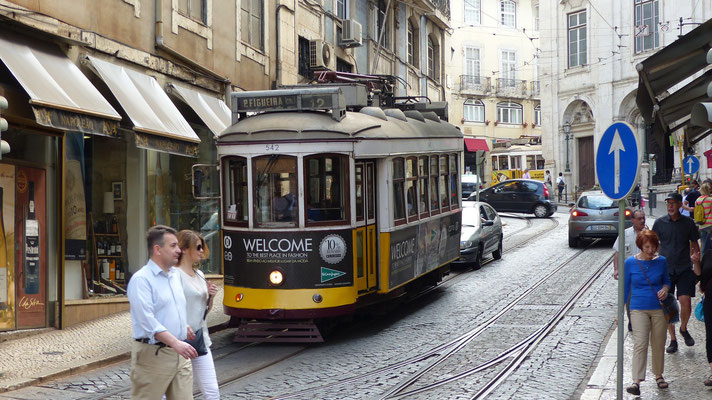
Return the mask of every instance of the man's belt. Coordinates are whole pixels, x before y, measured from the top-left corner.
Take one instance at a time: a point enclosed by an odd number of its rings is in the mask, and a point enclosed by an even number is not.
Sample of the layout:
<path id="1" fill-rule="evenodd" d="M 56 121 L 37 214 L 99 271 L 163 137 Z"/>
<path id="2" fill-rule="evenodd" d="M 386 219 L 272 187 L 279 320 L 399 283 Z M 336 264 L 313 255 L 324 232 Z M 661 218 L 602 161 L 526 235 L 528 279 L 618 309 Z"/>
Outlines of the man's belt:
<path id="1" fill-rule="evenodd" d="M 155 345 L 162 347 L 166 347 L 167 345 L 159 341 L 158 341 L 155 343 L 150 343 L 150 339 L 146 338 L 142 338 L 140 339 L 135 339 L 135 341 L 146 344 L 150 344 Z"/>

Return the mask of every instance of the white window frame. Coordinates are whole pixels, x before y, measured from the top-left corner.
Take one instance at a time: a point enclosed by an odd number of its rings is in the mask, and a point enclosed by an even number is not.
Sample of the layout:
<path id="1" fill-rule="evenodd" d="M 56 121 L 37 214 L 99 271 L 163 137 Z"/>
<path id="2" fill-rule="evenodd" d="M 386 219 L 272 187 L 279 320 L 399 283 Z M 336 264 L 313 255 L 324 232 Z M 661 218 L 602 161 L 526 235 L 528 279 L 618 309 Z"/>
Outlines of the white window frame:
<path id="1" fill-rule="evenodd" d="M 416 67 L 418 66 L 418 51 L 417 53 L 418 45 L 418 31 L 415 27 L 411 19 L 407 20 L 407 59 L 409 64 Z"/>
<path id="2" fill-rule="evenodd" d="M 481 0 L 464 0 L 464 23 L 468 25 L 481 25 Z"/>
<path id="3" fill-rule="evenodd" d="M 335 4 L 334 5 L 336 13 L 338 18 L 344 20 L 349 18 L 349 0 L 335 0 Z"/>
<path id="4" fill-rule="evenodd" d="M 183 14 L 179 10 L 178 0 L 173 0 L 171 4 L 171 33 L 178 35 L 179 33 L 179 28 L 182 28 L 197 35 L 206 39 L 206 45 L 208 49 L 213 49 L 213 44 L 212 17 L 213 0 L 203 0 L 205 3 L 205 12 L 204 21 L 199 21 Z"/>
<path id="5" fill-rule="evenodd" d="M 501 102 L 497 104 L 497 122 L 501 124 L 511 124 L 513 125 L 522 124 L 523 118 L 523 106 L 519 103 L 508 101 L 506 102 Z"/>
<path id="6" fill-rule="evenodd" d="M 634 17 L 635 49 L 635 54 L 655 49 L 660 47 L 659 25 L 660 21 L 660 4 L 659 0 L 635 0 Z M 649 6 L 651 13 L 647 19 L 643 14 Z M 647 25 L 647 31 L 643 28 Z"/>
<path id="7" fill-rule="evenodd" d="M 464 51 L 464 70 L 467 77 L 468 83 L 475 84 L 481 84 L 481 48 L 474 46 L 465 46 Z"/>
<path id="8" fill-rule="evenodd" d="M 378 43 L 380 36 L 380 32 L 381 26 L 379 23 L 379 15 L 382 14 L 380 6 L 382 4 L 386 7 L 384 16 L 385 21 L 383 39 L 382 48 L 389 50 L 391 49 L 391 45 L 390 30 L 391 32 L 389 13 L 390 8 L 387 2 L 382 0 L 376 0 L 376 1 L 373 7 L 374 13 L 373 12 L 374 37 L 374 41 Z"/>
<path id="9" fill-rule="evenodd" d="M 511 0 L 504 0 L 500 2 L 500 25 L 511 28 L 516 28 L 516 3 Z"/>
<path id="10" fill-rule="evenodd" d="M 588 63 L 587 54 L 588 33 L 587 30 L 587 13 L 585 9 L 567 14 L 567 43 L 568 67 L 572 68 L 586 65 Z M 573 17 L 576 21 L 572 21 Z"/>
<path id="11" fill-rule="evenodd" d="M 534 124 L 538 127 L 542 126 L 541 125 L 541 104 L 538 104 L 534 109 Z"/>
<path id="12" fill-rule="evenodd" d="M 517 65 L 517 54 L 516 50 L 500 49 L 500 69 L 499 74 L 500 78 L 507 80 L 502 82 L 504 86 L 516 86 L 517 73 L 516 69 Z"/>
<path id="13" fill-rule="evenodd" d="M 471 98 L 466 100 L 463 104 L 463 117 L 466 122 L 485 122 L 485 104 L 480 100 Z"/>

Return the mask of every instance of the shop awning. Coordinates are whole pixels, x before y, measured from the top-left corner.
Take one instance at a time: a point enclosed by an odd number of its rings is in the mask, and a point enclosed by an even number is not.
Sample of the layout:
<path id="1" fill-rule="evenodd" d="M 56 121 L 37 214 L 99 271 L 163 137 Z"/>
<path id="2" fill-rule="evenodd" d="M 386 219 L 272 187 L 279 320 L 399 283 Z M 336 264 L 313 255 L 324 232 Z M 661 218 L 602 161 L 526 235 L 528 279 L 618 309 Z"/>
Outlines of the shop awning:
<path id="1" fill-rule="evenodd" d="M 706 54 L 710 48 L 712 33 L 712 19 L 708 21 L 688 33 L 635 66 L 639 74 L 639 83 L 636 95 L 636 102 L 642 116 L 647 124 L 653 124 L 654 134 L 658 141 L 665 142 L 663 134 L 668 134 L 681 125 L 688 125 L 690 113 L 693 105 L 708 98 L 706 92 L 707 83 L 712 77 L 712 72 L 708 71 L 677 90 L 670 90 L 675 86 L 701 71 L 707 67 Z M 687 130 L 687 140 L 692 141 L 705 131 L 697 130 L 693 132 Z"/>
<path id="2" fill-rule="evenodd" d="M 90 82 L 84 74 L 55 45 L 32 40 L 4 32 L 0 38 L 0 58 L 30 97 L 30 102 L 37 122 L 41 125 L 68 131 L 76 131 L 107 136 L 118 136 L 118 123 L 121 119 L 120 115 Z"/>
<path id="3" fill-rule="evenodd" d="M 192 157 L 197 157 L 200 139 L 160 86 L 156 79 L 145 74 L 104 61 L 91 56 L 87 56 L 89 62 L 101 79 L 105 82 L 133 123 L 136 134 L 136 143 L 138 147 Z"/>
<path id="4" fill-rule="evenodd" d="M 223 101 L 213 97 L 205 95 L 197 91 L 173 84 L 170 84 L 169 87 L 172 93 L 176 94 L 179 98 L 192 108 L 206 125 L 216 136 L 231 124 L 231 111 Z"/>
<path id="5" fill-rule="evenodd" d="M 464 139 L 467 151 L 474 152 L 479 150 L 488 151 L 489 151 L 489 148 L 485 139 L 467 138 Z"/>

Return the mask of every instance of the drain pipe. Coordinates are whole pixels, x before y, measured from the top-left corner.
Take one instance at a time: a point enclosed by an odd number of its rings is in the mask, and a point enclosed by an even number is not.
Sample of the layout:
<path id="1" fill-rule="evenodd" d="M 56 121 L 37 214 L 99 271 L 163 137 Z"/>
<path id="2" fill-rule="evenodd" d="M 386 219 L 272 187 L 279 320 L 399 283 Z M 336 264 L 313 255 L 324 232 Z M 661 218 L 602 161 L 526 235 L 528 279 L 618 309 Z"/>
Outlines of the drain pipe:
<path id="1" fill-rule="evenodd" d="M 221 82 L 229 85 L 230 81 L 225 77 L 203 66 L 187 57 L 172 49 L 164 43 L 162 32 L 163 28 L 163 0 L 155 0 L 155 48 L 165 52 L 191 67 L 192 68 Z"/>

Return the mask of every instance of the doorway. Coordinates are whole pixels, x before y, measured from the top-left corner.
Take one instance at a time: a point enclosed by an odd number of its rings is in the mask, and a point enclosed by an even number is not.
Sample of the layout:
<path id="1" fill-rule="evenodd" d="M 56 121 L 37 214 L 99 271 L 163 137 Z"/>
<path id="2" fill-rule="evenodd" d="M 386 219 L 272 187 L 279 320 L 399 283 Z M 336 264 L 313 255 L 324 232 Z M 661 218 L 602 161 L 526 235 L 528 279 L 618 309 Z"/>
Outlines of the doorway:
<path id="1" fill-rule="evenodd" d="M 593 140 L 593 136 L 588 136 L 586 137 L 578 138 L 578 187 L 579 191 L 591 189 L 595 183 L 594 145 Z"/>

